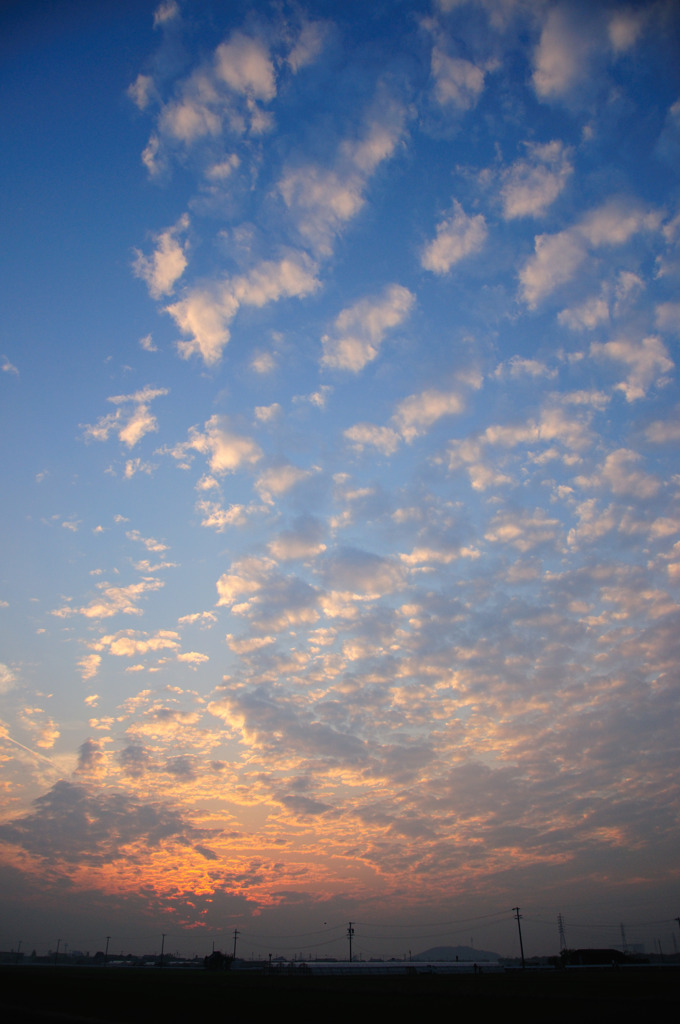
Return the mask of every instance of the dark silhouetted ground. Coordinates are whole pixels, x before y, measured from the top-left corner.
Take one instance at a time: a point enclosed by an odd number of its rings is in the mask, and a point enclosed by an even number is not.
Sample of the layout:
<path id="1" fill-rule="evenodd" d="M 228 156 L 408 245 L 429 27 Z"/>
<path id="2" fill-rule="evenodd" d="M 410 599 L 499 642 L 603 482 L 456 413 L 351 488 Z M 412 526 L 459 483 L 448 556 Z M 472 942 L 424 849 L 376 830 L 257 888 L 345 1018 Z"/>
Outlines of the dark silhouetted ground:
<path id="1" fill-rule="evenodd" d="M 0 968 L 0 1012 L 9 1024 L 97 1024 L 101 1022 L 121 1024 L 223 1021 L 234 1024 L 256 1020 L 330 1021 L 342 1019 L 354 1023 L 379 1017 L 414 1020 L 452 1019 L 502 1022 L 516 1016 L 519 1021 L 582 1024 L 610 1019 L 675 1020 L 680 1004 L 680 967 L 528 972 L 494 975 L 387 977 L 293 977 L 167 969 L 23 966 Z"/>

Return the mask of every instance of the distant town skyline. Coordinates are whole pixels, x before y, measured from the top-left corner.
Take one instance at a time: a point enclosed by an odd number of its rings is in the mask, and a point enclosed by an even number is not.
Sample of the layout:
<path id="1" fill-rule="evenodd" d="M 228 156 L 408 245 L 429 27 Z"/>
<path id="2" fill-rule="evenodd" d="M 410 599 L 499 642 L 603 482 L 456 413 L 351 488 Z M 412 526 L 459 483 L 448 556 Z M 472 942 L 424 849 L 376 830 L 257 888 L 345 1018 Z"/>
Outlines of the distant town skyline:
<path id="1" fill-rule="evenodd" d="M 204 955 L 238 930 L 246 953 L 324 950 L 341 956 L 350 920 L 369 957 L 462 942 L 517 956 L 516 906 L 521 908 L 526 955 L 559 953 L 558 912 L 573 946 L 620 946 L 622 922 L 629 942 L 673 952 L 678 904 L 680 556 L 680 290 L 680 7 L 671 0 L 375 0 L 371 3 L 224 0 L 26 0 L 0 9 L 3 146 L 2 400 L 3 566 L 0 572 L 1 948 L 52 949 L 59 938 L 76 949 L 148 952 L 164 933 L 173 949 Z"/>

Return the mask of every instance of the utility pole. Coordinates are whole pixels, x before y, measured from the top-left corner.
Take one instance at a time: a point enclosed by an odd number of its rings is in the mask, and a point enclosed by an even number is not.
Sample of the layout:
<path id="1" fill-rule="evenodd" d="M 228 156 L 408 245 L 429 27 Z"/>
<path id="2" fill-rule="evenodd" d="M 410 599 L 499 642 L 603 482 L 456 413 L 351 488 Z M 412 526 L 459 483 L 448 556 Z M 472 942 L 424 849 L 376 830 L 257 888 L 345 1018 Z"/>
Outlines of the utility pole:
<path id="1" fill-rule="evenodd" d="M 237 937 L 239 934 L 238 928 L 237 930 L 235 927 L 234 932 L 233 958 L 235 959 L 236 957 L 236 949 Z"/>
<path id="2" fill-rule="evenodd" d="M 354 929 L 350 920 L 348 928 L 347 933 L 349 944 L 349 962 L 352 963 L 352 941 L 354 933 Z"/>
<path id="3" fill-rule="evenodd" d="M 561 913 L 558 913 L 558 923 L 560 946 L 560 951 L 566 950 L 567 946 L 563 919 Z"/>
<path id="4" fill-rule="evenodd" d="M 110 936 L 106 935 L 106 945 L 104 959 L 104 963 L 105 967 L 107 965 L 108 953 L 109 946 Z"/>
<path id="5" fill-rule="evenodd" d="M 518 928 L 522 968 L 525 969 L 525 961 L 520 921 L 521 921 L 520 907 L 511 908 L 515 911 L 515 919 L 516 919 Z"/>
<path id="6" fill-rule="evenodd" d="M 166 935 L 166 933 L 162 933 L 162 943 L 160 959 L 160 964 L 161 968 L 163 966 L 164 948 L 164 943 Z"/>

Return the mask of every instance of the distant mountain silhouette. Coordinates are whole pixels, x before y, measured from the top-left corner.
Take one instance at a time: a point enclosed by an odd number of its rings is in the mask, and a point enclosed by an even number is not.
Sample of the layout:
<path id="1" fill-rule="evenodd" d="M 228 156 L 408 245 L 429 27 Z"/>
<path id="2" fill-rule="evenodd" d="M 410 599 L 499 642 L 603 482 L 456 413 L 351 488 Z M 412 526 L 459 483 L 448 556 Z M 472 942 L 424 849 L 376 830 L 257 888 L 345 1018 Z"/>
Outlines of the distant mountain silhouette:
<path id="1" fill-rule="evenodd" d="M 501 958 L 498 953 L 481 950 L 466 946 L 442 946 L 431 948 L 412 956 L 412 960 L 423 961 L 455 961 L 455 960 L 481 963 L 482 962 L 497 961 Z"/>

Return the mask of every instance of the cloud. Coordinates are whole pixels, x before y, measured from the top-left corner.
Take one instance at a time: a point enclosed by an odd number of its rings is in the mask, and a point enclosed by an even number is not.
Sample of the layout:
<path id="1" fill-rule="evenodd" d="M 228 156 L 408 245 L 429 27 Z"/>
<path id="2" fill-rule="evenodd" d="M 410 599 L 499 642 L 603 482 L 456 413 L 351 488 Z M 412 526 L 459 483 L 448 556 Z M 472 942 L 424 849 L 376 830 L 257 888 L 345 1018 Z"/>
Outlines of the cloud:
<path id="1" fill-rule="evenodd" d="M 463 112 L 475 106 L 484 88 L 485 73 L 480 67 L 465 59 L 448 57 L 438 46 L 434 46 L 431 59 L 431 71 L 435 84 L 434 90 L 437 101 L 443 106 L 451 104 Z"/>
<path id="2" fill-rule="evenodd" d="M 292 400 L 295 404 L 304 402 L 308 403 L 317 408 L 322 410 L 326 408 L 329 396 L 333 393 L 334 388 L 330 385 L 324 384 L 316 391 L 306 394 L 298 395 L 294 395 Z"/>
<path id="3" fill-rule="evenodd" d="M 631 450 L 621 448 L 607 456 L 600 470 L 590 477 L 580 476 L 575 479 L 581 488 L 605 487 L 617 495 L 623 495 L 643 500 L 655 497 L 661 488 L 661 481 L 655 476 L 635 468 L 642 458 L 640 454 Z"/>
<path id="4" fill-rule="evenodd" d="M 247 746 L 254 746 L 277 762 L 281 758 L 286 758 L 294 751 L 297 758 L 318 759 L 318 763 L 356 763 L 367 758 L 366 744 L 349 732 L 344 732 L 316 719 L 311 710 L 297 707 L 283 696 L 269 693 L 262 687 L 254 691 L 243 690 L 234 695 L 226 694 L 207 708 L 212 714 L 225 719 L 231 727 L 241 732 Z"/>
<path id="5" fill-rule="evenodd" d="M 255 486 L 263 501 L 272 504 L 274 499 L 286 493 L 294 487 L 314 474 L 318 470 L 314 469 L 304 470 L 290 463 L 286 463 L 271 467 L 264 471 L 257 480 Z"/>
<path id="6" fill-rule="evenodd" d="M 525 553 L 545 545 L 555 548 L 561 548 L 562 532 L 562 524 L 559 519 L 548 516 L 544 510 L 539 508 L 533 511 L 511 512 L 500 512 L 492 521 L 484 535 L 486 539 L 492 543 L 507 544 Z"/>
<path id="7" fill-rule="evenodd" d="M 93 654 L 86 655 L 78 661 L 78 666 L 81 671 L 81 675 L 84 681 L 92 678 L 97 675 L 101 662 L 101 656 L 93 653 Z"/>
<path id="8" fill-rule="evenodd" d="M 302 25 L 296 41 L 286 59 L 293 73 L 297 72 L 317 60 L 322 51 L 328 29 L 327 23 L 320 21 L 311 22 L 305 20 Z"/>
<path id="9" fill-rule="evenodd" d="M 559 286 L 571 280 L 586 259 L 590 250 L 605 246 L 622 245 L 637 233 L 657 230 L 661 219 L 657 211 L 646 209 L 638 204 L 620 200 L 611 200 L 587 214 L 574 226 L 552 235 L 544 234 L 535 236 L 535 255 L 529 259 L 519 273 L 522 298 L 532 309 Z"/>
<path id="10" fill-rule="evenodd" d="M 557 371 L 548 367 L 545 363 L 539 360 L 523 358 L 516 355 L 510 358 L 507 362 L 499 364 L 493 375 L 500 378 L 507 377 L 516 379 L 523 376 L 527 376 L 533 378 L 546 378 L 551 379 L 557 376 Z"/>
<path id="11" fill-rule="evenodd" d="M 231 606 L 246 597 L 248 601 L 261 590 L 263 583 L 275 568 L 275 564 L 271 559 L 251 558 L 246 558 L 232 563 L 230 572 L 222 575 L 217 582 L 218 606 Z"/>
<path id="12" fill-rule="evenodd" d="M 141 654 L 163 650 L 176 650 L 179 646 L 179 634 L 170 630 L 160 630 L 152 636 L 128 629 L 119 631 L 115 634 L 103 636 L 89 644 L 90 648 L 96 651 L 106 651 L 113 656 L 122 657 L 131 657 Z"/>
<path id="13" fill-rule="evenodd" d="M 324 533 L 323 523 L 311 516 L 304 516 L 296 519 L 292 528 L 284 531 L 273 537 L 267 546 L 272 557 L 278 561 L 310 559 L 326 551 L 326 545 L 322 540 Z"/>
<path id="14" fill-rule="evenodd" d="M 528 158 L 514 163 L 503 175 L 504 182 L 501 191 L 504 218 L 509 219 L 528 216 L 540 217 L 562 192 L 573 170 L 571 159 L 571 150 L 557 139 L 545 144 L 527 144 Z"/>
<path id="15" fill-rule="evenodd" d="M 215 51 L 216 65 L 216 74 L 233 90 L 246 96 L 265 101 L 273 99 L 276 94 L 276 88 L 273 64 L 264 45 L 260 40 L 246 36 L 239 32 L 234 32 L 229 41 L 219 45 Z"/>
<path id="16" fill-rule="evenodd" d="M 34 801 L 34 811 L 0 826 L 0 838 L 21 847 L 30 854 L 50 862 L 61 861 L 75 865 L 83 864 L 94 865 L 109 864 L 121 858 L 136 856 L 132 850 L 138 846 L 151 850 L 173 841 L 195 842 L 203 833 L 188 825 L 178 813 L 162 803 L 146 802 L 128 794 L 109 792 L 93 792 L 84 787 L 60 780 L 49 792 Z"/>
<path id="17" fill-rule="evenodd" d="M 164 0 L 159 5 L 154 12 L 153 23 L 153 27 L 156 28 L 178 19 L 180 15 L 180 9 L 177 0 Z"/>
<path id="18" fill-rule="evenodd" d="M 252 269 L 249 274 L 227 279 L 205 287 L 197 287 L 188 291 L 183 299 L 165 308 L 177 324 L 182 334 L 191 335 L 190 340 L 178 342 L 178 350 L 182 358 L 188 359 L 193 354 L 199 354 L 207 366 L 217 364 L 230 338 L 229 326 L 241 306 L 260 307 L 283 298 L 308 296 L 318 287 L 314 264 L 302 254 L 295 254 L 276 261 L 263 261 Z"/>
<path id="19" fill-rule="evenodd" d="M 0 368 L 2 372 L 9 373 L 16 375 L 20 374 L 19 373 L 18 368 L 10 362 L 10 360 L 4 355 L 1 356 L 2 362 Z"/>
<path id="20" fill-rule="evenodd" d="M 418 436 L 424 433 L 437 421 L 444 416 L 459 414 L 465 406 L 459 393 L 455 391 L 446 392 L 436 389 L 428 389 L 418 394 L 414 394 L 403 400 L 397 407 L 393 419 L 402 437 L 409 443 Z"/>
<path id="21" fill-rule="evenodd" d="M 400 434 L 390 427 L 378 426 L 368 423 L 359 423 L 345 430 L 344 435 L 353 445 L 357 450 L 361 451 L 368 446 L 375 447 L 385 455 L 389 456 L 398 450 L 401 440 Z"/>
<path id="22" fill-rule="evenodd" d="M 202 500 L 196 503 L 196 510 L 201 516 L 201 526 L 212 528 L 221 533 L 229 526 L 243 526 L 248 520 L 248 515 L 246 507 L 237 503 L 225 508 L 218 503 L 206 500 Z"/>
<path id="23" fill-rule="evenodd" d="M 680 302 L 665 302 L 657 305 L 655 309 L 655 321 L 657 329 L 674 333 L 680 334 Z"/>
<path id="24" fill-rule="evenodd" d="M 279 403 L 273 403 L 268 406 L 259 406 L 254 409 L 256 419 L 260 422 L 266 423 L 276 419 L 280 416 L 282 410 Z"/>
<path id="25" fill-rule="evenodd" d="M 5 694 L 15 687 L 17 680 L 14 671 L 5 664 L 0 662 L 0 694 Z"/>
<path id="26" fill-rule="evenodd" d="M 613 11 L 609 19 L 607 27 L 610 44 L 616 54 L 625 53 L 633 47 L 640 37 L 644 29 L 646 20 L 650 9 L 636 9 L 631 6 L 626 6 L 621 9 Z"/>
<path id="27" fill-rule="evenodd" d="M 140 110 L 144 110 L 157 95 L 155 85 L 152 77 L 140 73 L 132 84 L 128 87 L 127 92 L 128 95 Z"/>
<path id="28" fill-rule="evenodd" d="M 594 26 L 572 20 L 566 6 L 556 6 L 549 12 L 542 30 L 540 40 L 534 54 L 534 69 L 532 78 L 536 94 L 542 99 L 562 98 L 584 81 L 590 56 L 598 41 Z"/>
<path id="29" fill-rule="evenodd" d="M 156 417 L 150 412 L 149 403 L 155 398 L 167 395 L 169 391 L 165 388 L 153 388 L 148 386 L 130 395 L 110 396 L 108 401 L 118 406 L 115 412 L 102 417 L 93 425 L 85 425 L 83 437 L 86 441 L 91 440 L 106 441 L 112 432 L 118 435 L 120 441 L 130 448 L 134 447 L 147 433 L 157 431 L 158 427 Z"/>
<path id="30" fill-rule="evenodd" d="M 280 572 L 275 561 L 269 558 L 248 557 L 235 561 L 228 573 L 224 573 L 217 581 L 218 606 L 231 607 L 232 613 L 247 617 L 256 632 L 267 634 L 316 622 L 320 616 L 317 607 L 319 596 L 317 590 L 295 575 L 286 575 Z"/>
<path id="31" fill-rule="evenodd" d="M 77 607 L 65 605 L 51 613 L 58 617 L 63 618 L 75 615 L 81 615 L 89 619 L 96 619 L 112 617 L 117 614 L 136 615 L 142 615 L 142 610 L 137 606 L 144 594 L 160 589 L 164 586 L 163 581 L 153 578 L 145 578 L 141 582 L 123 587 L 111 586 L 107 581 L 96 585 L 100 592 L 100 596 L 92 600 L 90 604 Z"/>
<path id="32" fill-rule="evenodd" d="M 487 229 L 484 215 L 467 216 L 458 202 L 454 201 L 454 213 L 452 217 L 441 222 L 437 226 L 436 238 L 425 247 L 421 256 L 421 263 L 424 268 L 438 274 L 447 274 L 451 267 L 466 257 L 481 250 L 487 237 Z"/>
<path id="33" fill-rule="evenodd" d="M 152 538 L 145 538 L 136 530 L 126 531 L 126 537 L 131 540 L 142 543 L 148 551 L 159 553 L 168 550 L 168 546 Z"/>
<path id="34" fill-rule="evenodd" d="M 390 98 L 381 95 L 367 117 L 363 132 L 355 139 L 346 139 L 339 147 L 332 167 L 323 167 L 317 164 L 306 164 L 286 170 L 278 183 L 278 190 L 295 221 L 298 231 L 305 242 L 318 256 L 329 256 L 332 251 L 332 243 L 347 222 L 357 214 L 364 204 L 364 193 L 371 175 L 382 162 L 390 157 L 404 134 L 405 110 Z"/>
<path id="35" fill-rule="evenodd" d="M 343 593 L 355 600 L 366 601 L 375 601 L 402 588 L 405 582 L 404 569 L 397 560 L 383 557 L 367 551 L 355 548 L 343 547 L 335 550 L 327 559 L 324 565 L 324 577 L 329 587 L 334 591 Z"/>
<path id="36" fill-rule="evenodd" d="M 242 467 L 254 465 L 263 455 L 259 447 L 251 438 L 230 431 L 226 417 L 215 414 L 204 423 L 204 433 L 194 426 L 189 429 L 188 439 L 169 450 L 169 454 L 181 463 L 187 464 L 191 457 L 190 453 L 194 451 L 206 456 L 210 470 L 218 476 L 235 472 Z"/>
<path id="37" fill-rule="evenodd" d="M 616 389 L 623 392 L 628 403 L 645 397 L 651 386 L 663 386 L 668 380 L 667 376 L 675 367 L 665 346 L 657 336 L 649 336 L 636 343 L 626 339 L 621 339 L 604 343 L 591 343 L 590 354 L 596 358 L 604 358 L 622 363 L 628 367 L 630 371 L 626 379 L 616 384 Z"/>
<path id="38" fill-rule="evenodd" d="M 185 213 L 173 226 L 155 236 L 156 248 L 152 255 L 147 257 L 137 250 L 133 268 L 136 275 L 147 283 L 150 294 L 156 299 L 172 293 L 176 282 L 182 275 L 187 266 L 187 243 L 182 244 L 177 237 L 189 228 L 189 217 Z"/>
<path id="39" fill-rule="evenodd" d="M 193 666 L 207 662 L 210 658 L 207 654 L 191 651 L 193 652 L 185 652 L 177 655 L 177 660 L 180 662 L 189 664 Z"/>
<path id="40" fill-rule="evenodd" d="M 332 335 L 324 335 L 322 339 L 323 349 L 322 365 L 351 371 L 357 373 L 377 357 L 382 342 L 387 331 L 400 325 L 408 315 L 415 301 L 414 295 L 403 286 L 393 284 L 386 287 L 379 297 L 366 298 L 343 310 L 336 318 Z"/>
<path id="41" fill-rule="evenodd" d="M 677 414 L 661 420 L 657 420 L 649 424 L 645 431 L 645 436 L 647 440 L 653 443 L 671 443 L 676 441 L 680 441 L 680 419 Z"/>
<path id="42" fill-rule="evenodd" d="M 142 155 L 142 160 L 151 176 L 157 176 L 166 168 L 168 154 L 179 144 L 188 150 L 197 149 L 215 166 L 217 154 L 224 160 L 223 144 L 225 135 L 240 138 L 247 134 L 252 138 L 269 130 L 273 123 L 272 115 L 262 107 L 273 100 L 277 91 L 274 65 L 265 42 L 260 38 L 235 31 L 229 39 L 218 45 L 211 57 L 203 61 L 183 80 L 176 84 L 172 100 L 161 107 L 154 130 Z M 134 101 L 146 105 L 148 92 L 147 83 L 139 77 L 129 91 Z"/>
<path id="43" fill-rule="evenodd" d="M 579 305 L 562 310 L 558 315 L 558 321 L 573 330 L 593 330 L 601 324 L 628 314 L 631 305 L 645 288 L 645 284 L 639 276 L 629 271 L 620 271 L 614 281 L 604 281 L 599 295 L 592 296 Z"/>

